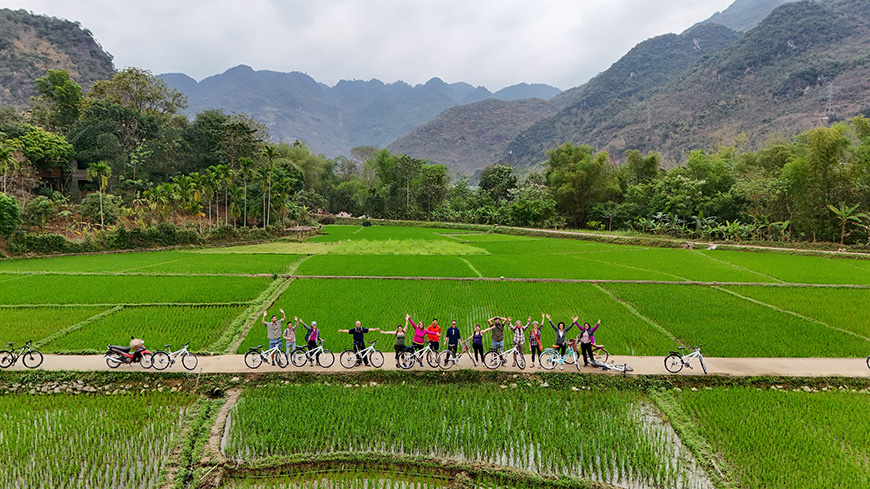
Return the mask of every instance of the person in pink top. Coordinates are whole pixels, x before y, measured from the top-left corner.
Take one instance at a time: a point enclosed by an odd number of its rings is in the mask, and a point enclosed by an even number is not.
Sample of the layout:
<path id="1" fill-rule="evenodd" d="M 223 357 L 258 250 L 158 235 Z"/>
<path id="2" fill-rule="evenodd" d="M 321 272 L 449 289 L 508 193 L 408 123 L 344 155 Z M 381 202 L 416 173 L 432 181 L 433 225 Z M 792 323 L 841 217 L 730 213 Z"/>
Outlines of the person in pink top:
<path id="1" fill-rule="evenodd" d="M 414 332 L 412 340 L 412 344 L 415 350 L 419 350 L 423 348 L 425 339 L 427 334 L 432 334 L 437 333 L 430 329 L 426 329 L 414 323 L 409 314 L 406 314 L 406 320 L 412 327 Z M 440 331 L 436 332 L 440 334 Z"/>
<path id="2" fill-rule="evenodd" d="M 578 343 L 579 341 L 585 367 L 594 362 L 593 361 L 593 352 L 592 348 L 595 342 L 594 337 L 594 333 L 600 325 L 600 320 L 599 320 L 593 328 L 587 321 L 582 327 L 578 325 L 580 331 L 580 335 L 578 335 Z M 575 320 L 575 325 L 577 325 Z"/>

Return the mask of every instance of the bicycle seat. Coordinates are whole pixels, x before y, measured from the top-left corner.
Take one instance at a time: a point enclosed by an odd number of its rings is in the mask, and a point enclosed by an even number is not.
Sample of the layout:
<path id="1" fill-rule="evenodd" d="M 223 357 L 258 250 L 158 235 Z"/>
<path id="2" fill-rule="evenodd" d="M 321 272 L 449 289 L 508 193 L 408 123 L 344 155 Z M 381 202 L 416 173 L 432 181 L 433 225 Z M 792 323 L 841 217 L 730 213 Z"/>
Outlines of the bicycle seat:
<path id="1" fill-rule="evenodd" d="M 678 351 L 679 350 L 685 349 L 685 347 L 677 347 Z"/>
<path id="2" fill-rule="evenodd" d="M 171 344 L 167 344 L 163 346 L 166 348 L 169 349 L 171 348 Z"/>
<path id="3" fill-rule="evenodd" d="M 185 348 L 187 348 L 188 347 L 190 343 L 188 343 L 190 342 L 186 343 L 182 346 Z"/>
<path id="4" fill-rule="evenodd" d="M 10 343 L 12 342 L 8 343 L 8 344 L 10 348 L 12 347 L 14 343 Z"/>

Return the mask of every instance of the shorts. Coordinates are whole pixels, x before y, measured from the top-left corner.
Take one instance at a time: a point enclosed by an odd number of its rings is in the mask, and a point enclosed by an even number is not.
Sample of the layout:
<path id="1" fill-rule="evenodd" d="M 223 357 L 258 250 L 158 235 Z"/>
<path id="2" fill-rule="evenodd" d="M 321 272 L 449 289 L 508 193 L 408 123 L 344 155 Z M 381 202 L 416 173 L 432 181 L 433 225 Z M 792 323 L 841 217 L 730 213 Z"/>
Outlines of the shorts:
<path id="1" fill-rule="evenodd" d="M 280 348 L 283 339 L 279 338 L 277 339 L 269 339 L 269 349 L 277 347 Z"/>
<path id="2" fill-rule="evenodd" d="M 492 343 L 492 349 L 499 350 L 501 350 L 500 351 L 504 349 L 504 341 L 499 341 L 493 340 Z"/>

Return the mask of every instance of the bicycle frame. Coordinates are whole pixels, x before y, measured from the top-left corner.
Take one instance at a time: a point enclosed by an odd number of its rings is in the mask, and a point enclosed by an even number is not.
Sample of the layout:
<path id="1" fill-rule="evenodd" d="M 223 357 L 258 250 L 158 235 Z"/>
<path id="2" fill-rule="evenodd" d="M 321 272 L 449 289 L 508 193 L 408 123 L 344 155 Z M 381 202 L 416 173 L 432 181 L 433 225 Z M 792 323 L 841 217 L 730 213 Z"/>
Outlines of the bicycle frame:
<path id="1" fill-rule="evenodd" d="M 558 360 L 558 364 L 563 365 L 571 362 L 567 362 L 568 357 L 574 357 L 575 363 L 578 359 L 578 354 L 572 349 L 568 348 L 564 356 L 560 355 L 556 349 L 552 348 L 547 348 L 540 354 L 543 355 L 547 354 L 551 352 Z"/>
<path id="2" fill-rule="evenodd" d="M 707 373 L 707 368 L 700 350 L 703 345 L 696 347 L 692 347 L 692 351 L 686 355 L 682 355 L 679 351 L 671 351 L 669 355 L 665 359 L 665 368 L 671 373 L 678 373 L 684 367 L 693 368 L 691 362 L 697 357 L 705 374 Z M 683 347 L 679 347 L 678 350 L 684 349 Z"/>
<path id="3" fill-rule="evenodd" d="M 173 363 L 174 364 L 177 358 L 188 352 L 188 348 L 186 344 L 182 348 L 174 352 L 171 351 L 167 352 L 169 355 L 172 364 Z"/>

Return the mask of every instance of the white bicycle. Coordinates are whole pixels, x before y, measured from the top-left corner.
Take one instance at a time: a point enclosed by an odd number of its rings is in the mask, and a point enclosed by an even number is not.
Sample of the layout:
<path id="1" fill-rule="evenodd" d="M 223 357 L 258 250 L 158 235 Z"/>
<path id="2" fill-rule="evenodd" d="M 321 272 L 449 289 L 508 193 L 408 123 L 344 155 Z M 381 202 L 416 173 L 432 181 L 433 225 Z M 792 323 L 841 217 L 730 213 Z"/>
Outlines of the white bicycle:
<path id="1" fill-rule="evenodd" d="M 307 345 L 299 346 L 291 353 L 290 360 L 295 367 L 301 367 L 308 363 L 313 364 L 316 358 L 317 364 L 324 368 L 330 368 L 334 362 L 335 357 L 333 353 L 324 347 L 324 341 L 320 340 L 317 347 L 309 351 Z"/>
<path id="2" fill-rule="evenodd" d="M 664 361 L 665 367 L 670 373 L 677 373 L 682 370 L 683 367 L 692 368 L 691 361 L 697 357 L 704 372 L 706 375 L 707 371 L 702 354 L 700 352 L 700 348 L 705 345 L 700 345 L 700 346 L 692 348 L 692 352 L 686 355 L 682 355 L 679 351 L 671 351 Z M 684 350 L 684 347 L 678 347 L 678 350 Z"/>
<path id="3" fill-rule="evenodd" d="M 340 363 L 344 368 L 349 369 L 360 365 L 368 360 L 367 364 L 380 369 L 384 363 L 384 357 L 382 353 L 375 348 L 376 339 L 365 349 L 357 351 L 352 348 L 342 352 L 339 357 Z"/>
<path id="4" fill-rule="evenodd" d="M 508 358 L 513 358 L 516 365 L 521 369 L 525 369 L 525 362 L 524 355 L 520 353 L 518 349 L 515 346 L 501 353 L 498 349 L 490 349 L 483 357 L 483 365 L 490 369 L 494 369 L 502 366 L 507 363 Z"/>
<path id="5" fill-rule="evenodd" d="M 185 343 L 181 349 L 173 352 L 170 344 L 164 345 L 166 349 L 155 352 L 152 357 L 153 368 L 157 370 L 163 370 L 170 366 L 174 365 L 176 361 L 180 358 L 182 366 L 186 369 L 190 371 L 194 370 L 198 363 L 198 359 L 193 353 L 188 350 L 189 343 Z"/>
<path id="6" fill-rule="evenodd" d="M 428 343 L 424 348 L 417 350 L 412 347 L 407 347 L 405 351 L 401 353 L 399 357 L 399 366 L 403 369 L 409 369 L 413 367 L 415 363 L 423 364 L 424 357 L 431 368 L 439 368 L 439 359 L 438 352 L 434 351 Z"/>
<path id="7" fill-rule="evenodd" d="M 286 354 L 281 350 L 280 345 L 276 346 L 265 351 L 262 350 L 262 345 L 258 345 L 257 347 L 250 347 L 248 352 L 245 354 L 244 359 L 246 366 L 252 369 L 258 368 L 264 361 L 278 366 L 284 369 L 288 364 L 288 360 Z"/>

